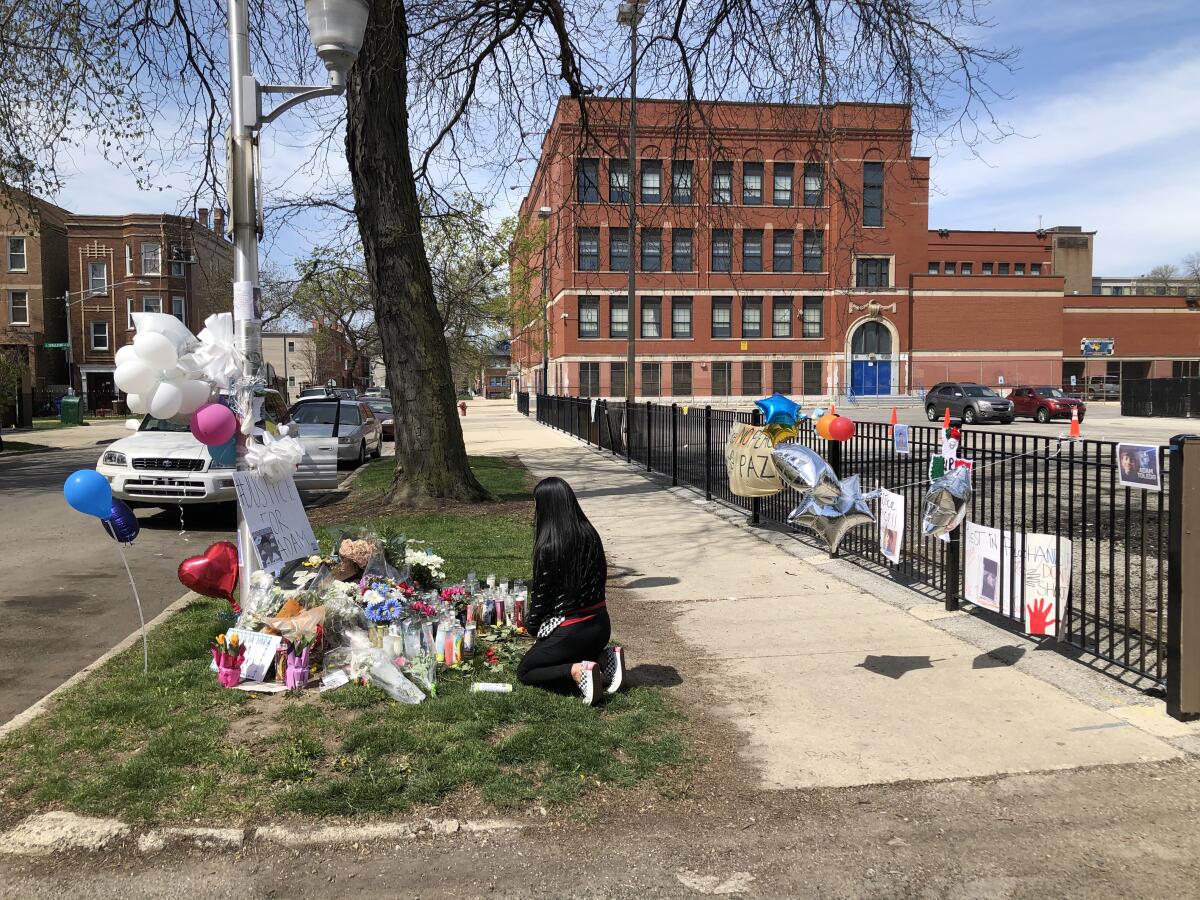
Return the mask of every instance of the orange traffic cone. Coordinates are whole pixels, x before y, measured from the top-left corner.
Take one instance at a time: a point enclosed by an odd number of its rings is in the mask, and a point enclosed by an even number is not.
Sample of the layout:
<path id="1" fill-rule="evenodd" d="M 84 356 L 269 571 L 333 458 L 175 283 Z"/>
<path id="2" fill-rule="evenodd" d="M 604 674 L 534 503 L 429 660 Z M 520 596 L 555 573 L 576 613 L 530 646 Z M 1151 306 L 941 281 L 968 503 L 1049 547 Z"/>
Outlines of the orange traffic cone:
<path id="1" fill-rule="evenodd" d="M 946 429 L 950 428 L 950 421 L 951 417 L 949 408 L 947 407 L 944 412 L 943 423 L 943 427 Z"/>
<path id="2" fill-rule="evenodd" d="M 1071 420 L 1069 433 L 1069 437 L 1073 439 L 1077 439 L 1081 438 L 1081 431 L 1078 416 L 1078 407 L 1072 407 L 1071 412 Z"/>
<path id="3" fill-rule="evenodd" d="M 898 422 L 897 407 L 893 406 L 891 409 L 891 415 L 889 425 L 893 426 L 899 423 Z"/>

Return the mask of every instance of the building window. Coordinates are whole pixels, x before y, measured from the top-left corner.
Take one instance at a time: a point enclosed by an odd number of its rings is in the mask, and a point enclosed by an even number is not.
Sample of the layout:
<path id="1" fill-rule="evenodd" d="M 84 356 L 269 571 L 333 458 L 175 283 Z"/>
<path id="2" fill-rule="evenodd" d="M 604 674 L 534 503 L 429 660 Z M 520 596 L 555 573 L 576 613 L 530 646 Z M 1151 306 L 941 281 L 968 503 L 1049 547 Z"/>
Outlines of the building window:
<path id="1" fill-rule="evenodd" d="M 803 393 L 811 395 L 822 393 L 822 362 L 819 360 L 809 360 L 803 362 Z"/>
<path id="2" fill-rule="evenodd" d="M 296 385 L 296 380 L 295 376 L 288 376 L 288 386 L 294 388 Z"/>
<path id="3" fill-rule="evenodd" d="M 890 258 L 863 258 L 856 258 L 856 287 L 890 287 Z"/>
<path id="4" fill-rule="evenodd" d="M 662 334 L 661 326 L 662 322 L 661 298 L 641 298 L 641 338 L 660 338 Z"/>
<path id="5" fill-rule="evenodd" d="M 642 363 L 641 370 L 641 395 L 649 397 L 656 397 L 660 395 L 660 363 Z"/>
<path id="6" fill-rule="evenodd" d="M 944 263 L 944 274 L 951 275 L 955 274 L 956 266 L 955 262 L 948 261 Z"/>
<path id="7" fill-rule="evenodd" d="M 593 227 L 577 228 L 577 263 L 579 271 L 599 271 L 599 229 Z"/>
<path id="8" fill-rule="evenodd" d="M 928 263 L 927 274 L 932 275 L 938 275 L 940 272 L 940 264 L 935 261 L 931 261 Z"/>
<path id="9" fill-rule="evenodd" d="M 579 337 L 583 339 L 600 337 L 599 320 L 599 297 L 579 297 Z"/>
<path id="10" fill-rule="evenodd" d="M 108 321 L 93 321 L 88 324 L 90 324 L 90 339 L 91 349 L 96 350 L 109 350 Z"/>
<path id="11" fill-rule="evenodd" d="M 772 390 L 783 395 L 787 395 L 792 393 L 792 373 L 793 367 L 790 360 L 772 362 Z"/>
<path id="12" fill-rule="evenodd" d="M 762 334 L 762 299 L 758 297 L 748 297 L 743 299 L 742 316 L 742 338 L 760 338 Z"/>
<path id="13" fill-rule="evenodd" d="M 133 256 L 132 244 L 125 244 L 125 271 L 127 277 L 134 275 Z"/>
<path id="14" fill-rule="evenodd" d="M 823 205 L 823 165 L 818 162 L 809 162 L 804 164 L 804 206 L 809 207 L 819 207 Z"/>
<path id="15" fill-rule="evenodd" d="M 30 324 L 29 315 L 28 293 L 24 291 L 14 291 L 9 291 L 9 325 L 26 325 Z"/>
<path id="16" fill-rule="evenodd" d="M 624 338 L 628 336 L 628 296 L 610 296 L 610 338 Z"/>
<path id="17" fill-rule="evenodd" d="M 784 273 L 793 271 L 793 254 L 794 232 L 789 229 L 775 229 L 773 233 L 773 272 Z"/>
<path id="18" fill-rule="evenodd" d="M 754 162 L 744 162 L 743 167 L 742 194 L 742 204 L 747 205 L 761 205 L 762 201 L 763 179 L 764 168 L 762 163 Z"/>
<path id="19" fill-rule="evenodd" d="M 600 203 L 599 180 L 599 160 L 592 158 L 578 159 L 577 168 L 577 201 L 581 203 Z"/>
<path id="20" fill-rule="evenodd" d="M 609 159 L 609 201 L 615 203 L 626 203 L 630 199 L 629 190 L 629 161 L 625 159 Z"/>
<path id="21" fill-rule="evenodd" d="M 794 167 L 792 163 L 777 163 L 773 164 L 773 206 L 791 206 L 793 202 L 793 181 Z"/>
<path id="22" fill-rule="evenodd" d="M 7 254 L 8 270 L 16 272 L 25 272 L 27 268 L 26 239 L 23 237 L 9 237 L 7 241 Z"/>
<path id="23" fill-rule="evenodd" d="M 1040 276 L 1042 273 L 1042 268 L 1040 263 L 1030 263 L 1030 275 L 1035 276 Z M 969 274 L 968 272 L 963 274 Z"/>
<path id="24" fill-rule="evenodd" d="M 672 165 L 672 204 L 687 205 L 693 203 L 693 163 L 689 160 L 673 160 Z"/>
<path id="25" fill-rule="evenodd" d="M 732 182 L 733 162 L 713 162 L 711 181 L 711 200 L 712 204 L 727 205 L 732 204 Z"/>
<path id="26" fill-rule="evenodd" d="M 692 396 L 692 362 L 672 362 L 672 396 Z"/>
<path id="27" fill-rule="evenodd" d="M 731 272 L 731 258 L 732 232 L 728 229 L 713 229 L 712 234 L 711 257 L 711 271 L 716 272 Z"/>
<path id="28" fill-rule="evenodd" d="M 671 334 L 672 338 L 692 338 L 692 298 L 672 298 L 672 327 Z"/>
<path id="29" fill-rule="evenodd" d="M 693 268 L 693 233 L 691 229 L 674 228 L 672 232 L 672 272 L 690 272 Z"/>
<path id="30" fill-rule="evenodd" d="M 805 296 L 803 300 L 802 315 L 802 338 L 819 338 L 823 336 L 823 296 Z"/>
<path id="31" fill-rule="evenodd" d="M 1022 277 L 1025 273 L 1025 263 L 1019 262 L 1014 264 L 1014 274 Z"/>
<path id="32" fill-rule="evenodd" d="M 143 297 L 143 312 L 162 313 L 162 300 L 158 297 Z"/>
<path id="33" fill-rule="evenodd" d="M 141 273 L 145 275 L 161 275 L 161 246 L 157 243 L 143 243 L 140 245 L 141 261 Z"/>
<path id="34" fill-rule="evenodd" d="M 714 297 L 712 303 L 711 325 L 713 338 L 728 338 L 732 337 L 731 321 L 732 317 L 732 297 Z"/>
<path id="35" fill-rule="evenodd" d="M 294 340 L 287 340 L 287 351 L 290 353 L 294 353 L 296 350 L 296 345 Z"/>
<path id="36" fill-rule="evenodd" d="M 90 294 L 97 295 L 102 295 L 107 293 L 107 281 L 106 264 L 103 262 L 88 262 L 88 289 Z"/>
<path id="37" fill-rule="evenodd" d="M 863 224 L 867 227 L 883 227 L 883 164 L 879 162 L 865 162 L 863 174 L 864 195 L 863 208 Z"/>
<path id="38" fill-rule="evenodd" d="M 711 392 L 713 396 L 729 396 L 732 392 L 731 376 L 732 372 L 731 362 L 726 361 L 712 362 L 710 366 L 712 375 Z"/>
<path id="39" fill-rule="evenodd" d="M 658 272 L 662 270 L 662 228 L 643 228 L 641 235 L 641 270 L 648 272 Z"/>
<path id="40" fill-rule="evenodd" d="M 626 392 L 625 377 L 625 363 L 610 363 L 610 396 L 617 397 L 624 397 Z"/>
<path id="41" fill-rule="evenodd" d="M 742 362 L 742 395 L 751 396 L 758 396 L 762 394 L 762 362 Z"/>
<path id="42" fill-rule="evenodd" d="M 178 246 L 173 245 L 170 249 L 170 276 L 181 278 L 185 276 L 185 250 Z"/>
<path id="43" fill-rule="evenodd" d="M 641 167 L 640 179 L 641 183 L 641 202 L 646 203 L 662 203 L 662 160 L 644 160 L 640 163 Z"/>
<path id="44" fill-rule="evenodd" d="M 181 296 L 174 296 L 172 299 L 172 305 L 171 314 L 181 322 L 186 324 L 186 309 L 185 298 Z"/>
<path id="45" fill-rule="evenodd" d="M 807 273 L 818 273 L 824 271 L 823 254 L 823 247 L 824 231 L 817 229 L 806 229 L 803 234 L 803 271 Z"/>
<path id="46" fill-rule="evenodd" d="M 762 272 L 762 251 L 763 231 L 759 229 L 744 229 L 743 234 L 743 251 L 742 272 Z"/>
<path id="47" fill-rule="evenodd" d="M 579 397 L 594 397 L 600 395 L 599 362 L 582 362 L 579 366 Z"/>
<path id="48" fill-rule="evenodd" d="M 982 262 L 982 275 L 992 275 L 994 270 L 994 264 L 991 262 Z"/>
<path id="49" fill-rule="evenodd" d="M 772 318 L 772 336 L 776 338 L 792 338 L 792 301 L 790 297 L 775 297 L 773 301 Z"/>
<path id="50" fill-rule="evenodd" d="M 1000 262 L 998 265 L 998 275 L 1010 275 L 1010 264 L 1006 262 Z"/>
<path id="51" fill-rule="evenodd" d="M 973 263 L 969 262 L 962 262 L 959 267 L 960 274 L 969 276 L 973 274 Z"/>
<path id="52" fill-rule="evenodd" d="M 629 228 L 609 228 L 609 269 L 613 271 L 628 271 L 630 250 L 629 243 Z"/>

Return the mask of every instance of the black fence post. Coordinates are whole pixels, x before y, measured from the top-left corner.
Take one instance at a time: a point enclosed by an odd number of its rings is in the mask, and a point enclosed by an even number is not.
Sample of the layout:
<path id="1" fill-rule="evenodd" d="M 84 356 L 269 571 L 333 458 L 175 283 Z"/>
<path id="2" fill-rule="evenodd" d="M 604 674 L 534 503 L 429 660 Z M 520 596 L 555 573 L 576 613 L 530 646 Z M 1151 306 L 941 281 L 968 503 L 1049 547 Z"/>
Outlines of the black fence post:
<path id="1" fill-rule="evenodd" d="M 705 460 L 705 493 L 707 502 L 712 500 L 712 437 L 711 422 L 712 406 L 705 406 L 704 424 L 705 430 L 704 456 Z"/>
<path id="2" fill-rule="evenodd" d="M 652 447 L 653 443 L 652 424 L 653 419 L 652 414 L 652 401 L 646 401 L 646 463 L 647 471 L 653 471 L 652 466 Z"/>
<path id="3" fill-rule="evenodd" d="M 671 424 L 670 428 L 671 448 L 671 470 L 672 486 L 678 486 L 678 406 L 675 402 L 671 404 Z"/>
<path id="4" fill-rule="evenodd" d="M 756 525 L 760 524 L 761 514 L 761 498 L 756 496 L 751 499 L 751 524 Z M 762 413 L 760 409 L 756 407 L 752 415 L 752 424 L 758 426 L 762 426 Z"/>
<path id="5" fill-rule="evenodd" d="M 946 567 L 945 610 L 950 611 L 957 611 L 960 605 L 961 567 L 961 536 L 962 526 L 960 525 L 949 534 L 949 542 L 946 548 Z"/>
<path id="6" fill-rule="evenodd" d="M 1170 444 L 1170 494 L 1168 564 L 1166 674 L 1166 704 L 1168 714 L 1178 719 L 1195 719 L 1200 712 L 1200 436 L 1179 435 L 1172 438 Z"/>
<path id="7" fill-rule="evenodd" d="M 842 441 L 826 440 L 827 454 L 827 461 L 834 473 L 838 478 L 842 477 L 842 469 L 843 465 L 842 452 L 843 446 Z"/>

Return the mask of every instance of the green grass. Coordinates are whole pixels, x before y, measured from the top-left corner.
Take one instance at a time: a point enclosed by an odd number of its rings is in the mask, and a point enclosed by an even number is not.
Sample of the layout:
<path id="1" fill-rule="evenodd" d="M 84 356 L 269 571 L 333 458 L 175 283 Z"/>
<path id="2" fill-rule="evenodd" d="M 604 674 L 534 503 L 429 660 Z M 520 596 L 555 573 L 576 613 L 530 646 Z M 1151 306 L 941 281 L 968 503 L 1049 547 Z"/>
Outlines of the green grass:
<path id="1" fill-rule="evenodd" d="M 5 439 L 2 448 L 0 448 L 0 455 L 25 451 L 50 449 L 47 446 L 39 444 Z"/>
<path id="2" fill-rule="evenodd" d="M 526 470 L 510 458 L 490 456 L 469 456 L 469 463 L 478 480 L 497 500 L 506 501 L 532 500 L 532 479 Z M 384 458 L 368 462 L 360 469 L 354 480 L 351 499 L 370 499 L 384 495 L 390 487 L 395 464 L 394 460 Z"/>
<path id="3" fill-rule="evenodd" d="M 440 675 L 437 697 L 414 707 L 393 702 L 375 688 L 350 685 L 326 694 L 267 700 L 220 687 L 208 669 L 207 641 L 222 629 L 223 602 L 201 599 L 166 622 L 150 635 L 150 676 L 142 676 L 140 645 L 120 654 L 28 726 L 0 740 L 0 809 L 15 817 L 47 806 L 138 821 L 198 819 L 208 822 L 258 821 L 274 813 L 325 815 L 401 814 L 415 806 L 442 803 L 470 785 L 496 807 L 572 803 L 597 785 L 630 785 L 656 777 L 689 759 L 677 726 L 681 715 L 658 689 L 638 687 L 613 697 L 599 710 L 586 707 L 578 700 L 516 685 L 512 694 L 471 694 L 469 676 L 454 671 Z M 389 517 L 389 521 L 445 557 L 448 580 L 460 580 L 471 567 L 482 577 L 493 571 L 501 580 L 530 575 L 532 524 L 529 514 L 488 514 L 485 506 L 465 512 L 426 512 Z M 472 462 L 480 478 L 499 496 L 528 496 L 528 474 L 512 461 L 476 457 Z M 242 739 L 250 715 L 272 708 L 275 734 L 255 741 Z M 483 680 L 515 681 L 511 671 L 502 671 Z"/>

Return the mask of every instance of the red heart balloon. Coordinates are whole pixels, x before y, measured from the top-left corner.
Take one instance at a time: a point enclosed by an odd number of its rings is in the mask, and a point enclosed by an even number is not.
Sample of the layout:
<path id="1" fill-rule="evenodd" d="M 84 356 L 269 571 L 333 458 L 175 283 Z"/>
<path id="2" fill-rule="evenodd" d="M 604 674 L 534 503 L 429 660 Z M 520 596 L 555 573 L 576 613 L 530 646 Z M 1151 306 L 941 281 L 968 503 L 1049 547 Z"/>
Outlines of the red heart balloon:
<path id="1" fill-rule="evenodd" d="M 178 570 L 179 579 L 184 586 L 202 595 L 226 600 L 234 604 L 234 591 L 238 582 L 239 571 L 237 546 L 227 541 L 219 541 L 210 546 L 203 555 L 191 557 L 180 563 Z"/>

